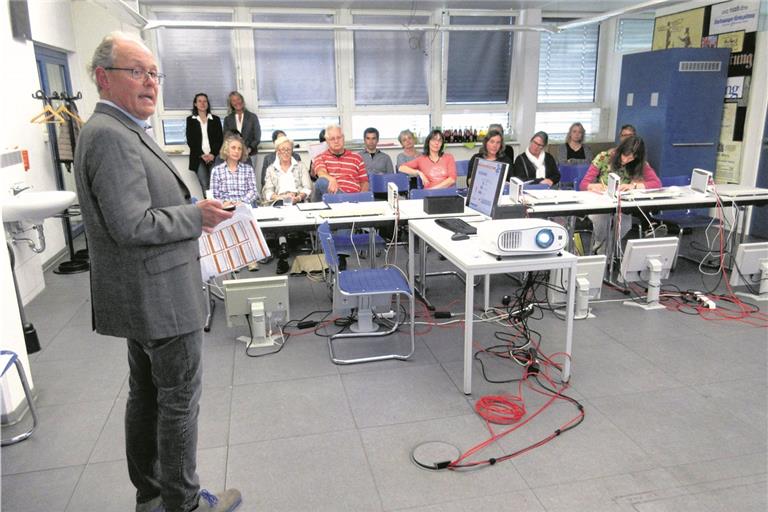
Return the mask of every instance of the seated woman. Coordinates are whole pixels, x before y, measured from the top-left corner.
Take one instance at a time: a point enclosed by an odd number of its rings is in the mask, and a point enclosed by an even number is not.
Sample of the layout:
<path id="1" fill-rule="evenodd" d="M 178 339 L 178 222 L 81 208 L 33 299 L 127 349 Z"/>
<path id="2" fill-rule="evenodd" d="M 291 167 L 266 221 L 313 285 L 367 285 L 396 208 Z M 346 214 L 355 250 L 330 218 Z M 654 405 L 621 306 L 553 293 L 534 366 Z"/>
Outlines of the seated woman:
<path id="1" fill-rule="evenodd" d="M 268 172 L 268 168 L 275 162 L 276 156 L 276 152 L 271 152 L 264 155 L 260 183 L 261 188 L 263 189 Z M 271 137 L 275 150 L 277 149 L 276 140 L 281 137 L 287 137 L 286 133 L 281 130 L 273 130 Z M 292 149 L 291 157 L 298 162 L 302 161 L 300 155 Z"/>
<path id="2" fill-rule="evenodd" d="M 308 172 L 302 163 L 293 156 L 293 142 L 284 135 L 275 139 L 275 156 L 273 162 L 266 170 L 265 184 L 262 193 L 265 201 L 272 203 L 281 199 L 284 204 L 293 204 L 305 201 L 312 192 L 312 184 Z M 287 237 L 282 235 L 278 237 L 278 259 L 276 267 L 276 274 L 283 274 L 289 271 L 288 258 L 289 254 Z"/>
<path id="3" fill-rule="evenodd" d="M 223 162 L 213 167 L 210 180 L 211 190 L 214 198 L 226 203 L 247 203 L 255 206 L 259 199 L 259 193 L 256 187 L 255 173 L 250 163 L 243 139 L 238 134 L 230 133 L 225 139 L 221 147 L 220 156 Z M 252 263 L 248 265 L 249 270 L 254 271 L 258 270 L 258 263 Z"/>
<path id="4" fill-rule="evenodd" d="M 510 164 L 514 163 L 508 157 L 504 150 L 503 137 L 502 133 L 496 130 L 489 130 L 483 139 L 481 150 L 470 158 L 468 165 L 468 171 L 467 184 L 470 185 L 473 177 L 475 161 L 479 158 L 492 161 L 497 161 Z"/>
<path id="5" fill-rule="evenodd" d="M 617 148 L 601 152 L 593 161 L 580 184 L 579 189 L 602 193 L 606 190 L 609 172 L 616 173 L 620 178 L 619 191 L 641 188 L 661 188 L 661 182 L 654 170 L 645 160 L 645 147 L 642 138 L 635 136 L 629 136 L 622 141 Z M 593 254 L 605 254 L 612 214 L 589 215 L 593 224 L 592 249 Z M 631 214 L 620 214 L 619 221 L 621 226 L 620 233 L 620 240 L 628 233 L 631 227 Z"/>
<path id="6" fill-rule="evenodd" d="M 548 134 L 542 131 L 538 131 L 531 139 L 528 147 L 523 154 L 518 155 L 513 166 L 513 175 L 522 181 L 528 183 L 549 185 L 551 187 L 559 183 L 560 179 L 560 174 L 554 157 L 545 150 L 548 143 Z"/>
<path id="7" fill-rule="evenodd" d="M 575 122 L 570 127 L 565 139 L 565 143 L 558 149 L 558 163 L 563 164 L 575 164 L 589 162 L 593 161 L 593 153 L 589 146 L 583 144 L 585 135 L 585 129 L 581 123 Z"/>
<path id="8" fill-rule="evenodd" d="M 402 164 L 416 159 L 419 155 L 415 148 L 416 138 L 415 134 L 409 130 L 402 130 L 398 136 L 398 140 L 404 150 L 397 155 L 395 170 L 397 172 Z"/>
<path id="9" fill-rule="evenodd" d="M 415 159 L 400 165 L 399 171 L 414 177 L 419 176 L 425 189 L 455 187 L 457 174 L 455 160 L 452 155 L 443 151 L 444 141 L 441 130 L 432 130 L 424 142 L 423 153 Z"/>
<path id="10" fill-rule="evenodd" d="M 287 204 L 293 204 L 304 201 L 311 194 L 312 185 L 308 172 L 299 160 L 294 156 L 293 147 L 293 142 L 283 134 L 275 140 L 275 151 L 272 163 L 266 169 L 265 184 L 261 194 L 266 202 L 273 202 L 281 199 Z"/>

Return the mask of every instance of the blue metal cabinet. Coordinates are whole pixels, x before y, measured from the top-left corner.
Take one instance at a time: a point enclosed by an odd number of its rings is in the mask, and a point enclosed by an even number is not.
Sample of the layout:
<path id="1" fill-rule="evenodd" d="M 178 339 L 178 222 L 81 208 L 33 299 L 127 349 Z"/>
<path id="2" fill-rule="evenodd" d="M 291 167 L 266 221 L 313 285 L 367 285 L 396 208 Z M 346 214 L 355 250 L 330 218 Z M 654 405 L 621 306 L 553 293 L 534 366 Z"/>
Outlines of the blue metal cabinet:
<path id="1" fill-rule="evenodd" d="M 646 143 L 647 160 L 660 176 L 688 175 L 694 167 L 715 171 L 717 147 L 719 140 L 730 50 L 719 48 L 681 48 L 626 55 L 623 58 L 617 124 L 617 131 L 623 124 L 633 124 Z"/>

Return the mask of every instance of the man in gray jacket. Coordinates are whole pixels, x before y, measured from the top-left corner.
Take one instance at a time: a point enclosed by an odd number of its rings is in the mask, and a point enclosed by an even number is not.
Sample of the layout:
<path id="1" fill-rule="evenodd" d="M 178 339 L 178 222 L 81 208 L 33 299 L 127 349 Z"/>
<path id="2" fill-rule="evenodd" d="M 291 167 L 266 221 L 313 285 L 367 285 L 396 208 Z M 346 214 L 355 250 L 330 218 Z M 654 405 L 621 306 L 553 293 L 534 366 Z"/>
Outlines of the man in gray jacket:
<path id="1" fill-rule="evenodd" d="M 142 43 L 125 34 L 114 33 L 104 38 L 96 49 L 89 69 L 101 96 L 94 113 L 81 132 L 75 154 L 76 183 L 89 243 L 91 266 L 91 293 L 94 329 L 101 334 L 127 338 L 129 369 L 129 393 L 125 419 L 127 460 L 130 478 L 136 489 L 136 511 L 232 510 L 241 502 L 240 493 L 232 489 L 216 495 L 200 490 L 196 469 L 197 428 L 202 372 L 201 358 L 204 311 L 198 243 L 198 237 L 232 215 L 216 200 L 205 200 L 194 203 L 176 168 L 146 131 L 148 118 L 154 113 L 161 78 L 155 58 Z"/>

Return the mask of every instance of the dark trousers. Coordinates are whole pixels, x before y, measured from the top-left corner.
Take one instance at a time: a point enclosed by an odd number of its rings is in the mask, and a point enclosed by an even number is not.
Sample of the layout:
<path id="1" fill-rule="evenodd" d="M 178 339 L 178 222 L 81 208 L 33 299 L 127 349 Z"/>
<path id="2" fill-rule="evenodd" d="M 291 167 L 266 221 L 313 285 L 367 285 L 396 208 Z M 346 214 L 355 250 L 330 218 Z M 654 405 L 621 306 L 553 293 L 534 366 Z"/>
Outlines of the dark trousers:
<path id="1" fill-rule="evenodd" d="M 126 448 L 129 476 L 137 491 L 137 503 L 143 503 L 161 494 L 167 512 L 187 512 L 198 505 L 199 481 L 196 471 L 199 403 L 202 381 L 202 330 L 191 333 L 159 340 L 127 340 L 129 367 L 129 393 L 125 418 Z"/>

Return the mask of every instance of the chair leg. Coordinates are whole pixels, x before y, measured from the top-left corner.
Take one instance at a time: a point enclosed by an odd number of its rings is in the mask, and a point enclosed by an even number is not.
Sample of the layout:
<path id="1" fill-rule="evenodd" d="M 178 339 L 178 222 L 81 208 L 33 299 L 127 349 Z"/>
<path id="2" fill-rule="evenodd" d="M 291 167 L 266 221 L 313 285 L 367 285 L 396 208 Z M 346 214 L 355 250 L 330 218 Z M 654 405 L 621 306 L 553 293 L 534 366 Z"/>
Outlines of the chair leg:
<path id="1" fill-rule="evenodd" d="M 14 357 L 13 362 L 17 369 L 32 418 L 33 423 L 31 428 L 25 432 L 12 437 L 6 440 L 2 440 L 0 446 L 8 446 L 25 440 L 30 437 L 37 427 L 38 423 L 38 418 L 36 409 L 22 363 L 18 359 L 18 357 Z"/>
<path id="2" fill-rule="evenodd" d="M 414 323 L 415 299 L 413 294 L 409 294 L 410 308 L 410 346 L 408 354 L 387 354 L 383 355 L 344 359 L 337 357 L 333 344 L 334 339 L 373 337 L 381 337 L 390 335 L 396 332 L 402 323 L 399 319 L 400 303 L 400 294 L 397 294 L 395 313 L 397 319 L 394 324 L 389 330 L 364 333 L 340 333 L 328 337 L 329 354 L 333 363 L 340 365 L 354 364 L 388 360 L 407 360 L 412 356 L 415 350 L 415 327 Z"/>

